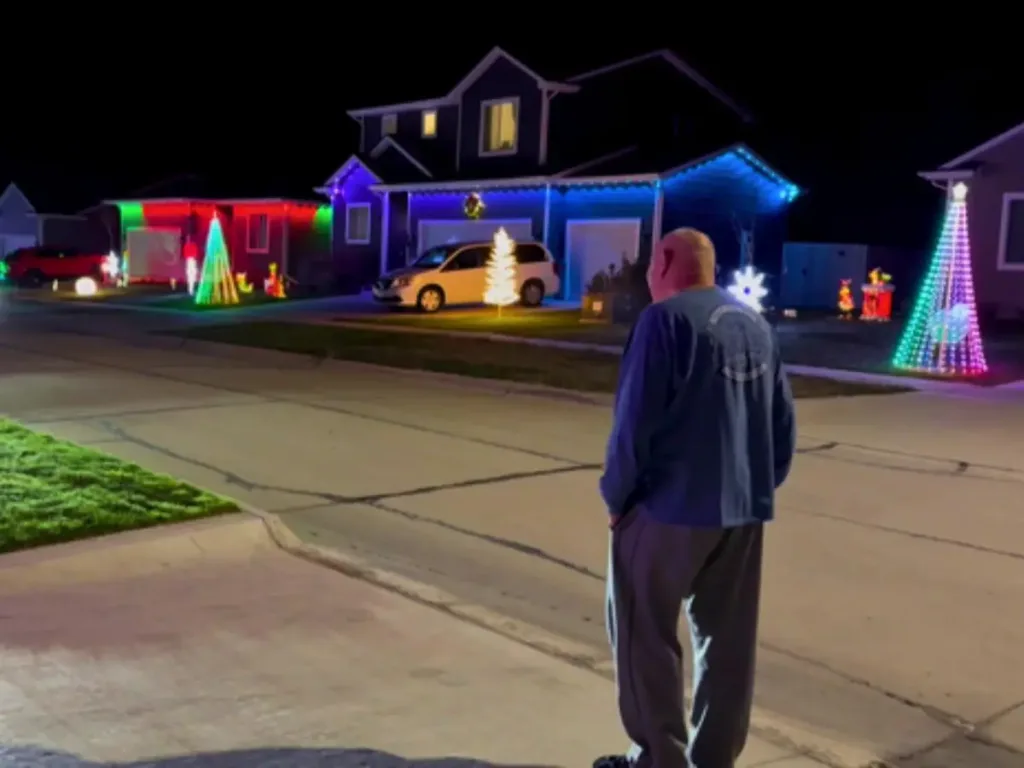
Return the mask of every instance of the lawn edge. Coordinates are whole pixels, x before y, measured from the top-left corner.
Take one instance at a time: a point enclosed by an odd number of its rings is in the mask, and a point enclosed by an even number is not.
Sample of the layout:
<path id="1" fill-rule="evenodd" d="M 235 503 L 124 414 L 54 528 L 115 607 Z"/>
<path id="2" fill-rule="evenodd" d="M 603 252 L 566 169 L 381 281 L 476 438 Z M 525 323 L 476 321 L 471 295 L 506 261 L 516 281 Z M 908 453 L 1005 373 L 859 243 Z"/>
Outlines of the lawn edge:
<path id="1" fill-rule="evenodd" d="M 11 424 L 33 435 L 46 438 L 53 442 L 66 444 L 84 452 L 109 459 L 126 466 L 133 467 L 152 476 L 166 478 L 173 483 L 209 496 L 219 503 L 202 513 L 175 520 L 150 522 L 146 524 L 104 531 L 90 535 L 74 536 L 36 543 L 7 551 L 0 551 L 0 558 L 16 556 L 30 552 L 36 552 L 88 542 L 93 542 L 123 535 L 163 529 L 171 526 L 195 524 L 218 519 L 239 512 L 238 501 L 209 490 L 165 472 L 157 472 L 137 462 L 122 458 L 111 453 L 60 436 L 44 429 L 40 429 L 19 419 L 0 412 L 0 423 Z"/>
<path id="2" fill-rule="evenodd" d="M 380 371 L 400 372 L 405 374 L 433 377 L 453 383 L 461 382 L 463 387 L 469 382 L 505 392 L 547 396 L 555 399 L 585 401 L 595 405 L 606 405 L 614 402 L 614 393 L 568 389 L 503 379 L 463 375 L 350 360 L 256 345 L 211 340 L 192 336 L 192 332 L 214 327 L 233 325 L 212 323 L 191 329 L 159 331 L 155 333 L 182 339 L 182 347 L 208 344 L 212 347 L 252 350 L 262 353 L 287 355 L 315 360 L 317 366 L 333 363 L 355 366 L 364 366 Z M 869 378 L 877 375 L 802 366 L 797 370 L 786 364 L 787 372 L 803 377 L 860 384 L 880 391 L 821 396 L 799 399 L 830 400 L 837 398 L 894 395 L 930 390 L 913 386 L 914 381 L 898 377 L 879 376 L 880 380 Z M 421 331 L 417 329 L 414 333 L 476 339 L 498 343 L 522 344 L 580 352 L 611 354 L 607 349 L 602 350 L 598 344 L 583 349 L 575 342 L 537 343 L 534 339 L 522 340 L 518 337 L 468 332 L 443 332 Z M 250 322 L 269 322 L 307 326 L 345 326 L 335 323 L 282 319 L 258 320 Z M 362 325 L 353 330 L 380 330 L 383 334 L 390 331 Z"/>

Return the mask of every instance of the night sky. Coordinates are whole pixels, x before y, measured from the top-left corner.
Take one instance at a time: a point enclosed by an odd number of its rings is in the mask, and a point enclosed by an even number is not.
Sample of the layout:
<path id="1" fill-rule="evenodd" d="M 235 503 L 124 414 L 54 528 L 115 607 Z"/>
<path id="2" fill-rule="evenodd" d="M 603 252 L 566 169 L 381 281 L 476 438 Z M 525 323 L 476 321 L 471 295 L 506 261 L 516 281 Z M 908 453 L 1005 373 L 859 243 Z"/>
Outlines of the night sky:
<path id="1" fill-rule="evenodd" d="M 7 106 L 0 116 L 0 185 L 13 178 L 42 211 L 72 212 L 105 197 L 128 196 L 143 187 L 180 174 L 195 174 L 238 195 L 314 196 L 313 191 L 352 153 L 358 134 L 345 109 L 443 95 L 496 43 L 542 74 L 555 78 L 667 46 L 757 115 L 767 155 L 809 192 L 793 209 L 790 238 L 921 246 L 933 239 L 941 198 L 914 172 L 932 168 L 1024 120 L 1024 64 L 991 40 L 972 35 L 969 50 L 921 31 L 892 32 L 888 38 L 832 20 L 818 28 L 809 19 L 767 35 L 761 28 L 778 20 L 749 20 L 746 32 L 718 24 L 697 35 L 698 19 L 668 24 L 677 34 L 649 37 L 649 25 L 636 24 L 633 36 L 609 15 L 593 22 L 618 32 L 614 44 L 567 24 L 522 23 L 522 30 L 460 18 L 448 10 L 444 19 L 408 19 L 409 35 L 419 25 L 438 30 L 410 42 L 382 37 L 387 13 L 357 22 L 343 17 L 264 19 L 244 47 L 239 25 L 202 35 L 220 39 L 215 46 L 196 40 L 192 49 L 172 48 L 171 38 L 147 40 L 143 47 L 158 53 L 144 68 L 68 60 L 61 71 L 80 75 L 56 78 L 47 67 L 29 67 L 5 83 Z M 287 46 L 266 43 L 274 34 L 286 34 Z M 341 44 L 345 36 L 357 39 L 356 48 Z M 957 18 L 965 31 L 976 22 Z M 943 36 L 962 32 L 944 25 Z"/>

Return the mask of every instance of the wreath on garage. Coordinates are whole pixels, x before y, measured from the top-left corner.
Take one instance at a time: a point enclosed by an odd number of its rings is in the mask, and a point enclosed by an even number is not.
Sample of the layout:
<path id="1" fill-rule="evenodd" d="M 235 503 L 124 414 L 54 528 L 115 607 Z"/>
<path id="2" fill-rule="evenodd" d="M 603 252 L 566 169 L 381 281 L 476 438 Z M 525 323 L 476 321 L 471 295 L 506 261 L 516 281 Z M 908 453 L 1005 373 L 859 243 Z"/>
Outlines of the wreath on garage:
<path id="1" fill-rule="evenodd" d="M 475 220 L 480 218 L 486 206 L 479 194 L 474 192 L 468 195 L 464 202 L 464 212 L 467 218 Z"/>

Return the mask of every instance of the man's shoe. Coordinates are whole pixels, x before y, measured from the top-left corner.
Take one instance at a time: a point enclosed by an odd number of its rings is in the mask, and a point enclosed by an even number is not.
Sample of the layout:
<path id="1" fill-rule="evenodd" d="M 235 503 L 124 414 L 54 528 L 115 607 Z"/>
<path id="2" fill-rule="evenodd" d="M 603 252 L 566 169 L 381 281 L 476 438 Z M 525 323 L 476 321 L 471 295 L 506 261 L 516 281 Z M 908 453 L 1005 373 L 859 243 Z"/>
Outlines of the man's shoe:
<path id="1" fill-rule="evenodd" d="M 598 758 L 593 764 L 593 768 L 629 768 L 633 765 L 625 755 L 614 755 L 612 756 L 606 756 Z"/>

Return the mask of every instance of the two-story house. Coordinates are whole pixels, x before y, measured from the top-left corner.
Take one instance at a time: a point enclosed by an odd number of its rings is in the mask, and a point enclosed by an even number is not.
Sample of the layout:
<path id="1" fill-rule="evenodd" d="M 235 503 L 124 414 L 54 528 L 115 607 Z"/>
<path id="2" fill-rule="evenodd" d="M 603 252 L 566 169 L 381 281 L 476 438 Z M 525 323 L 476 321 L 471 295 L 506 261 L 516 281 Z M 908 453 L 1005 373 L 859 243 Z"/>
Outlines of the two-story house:
<path id="1" fill-rule="evenodd" d="M 494 48 L 444 97 L 354 110 L 348 113 L 360 125 L 360 147 L 318 191 L 332 198 L 335 267 L 351 284 L 368 284 L 380 273 L 402 266 L 428 247 L 446 242 L 490 239 L 497 227 L 504 227 L 514 239 L 545 242 L 562 272 L 564 299 L 579 299 L 592 275 L 614 263 L 646 261 L 661 234 L 681 226 L 701 227 L 715 239 L 724 273 L 739 264 L 753 238 L 756 266 L 771 275 L 780 271 L 786 209 L 799 190 L 741 142 L 751 116 L 671 52 L 662 50 L 563 79 L 546 78 L 500 48 Z"/>

